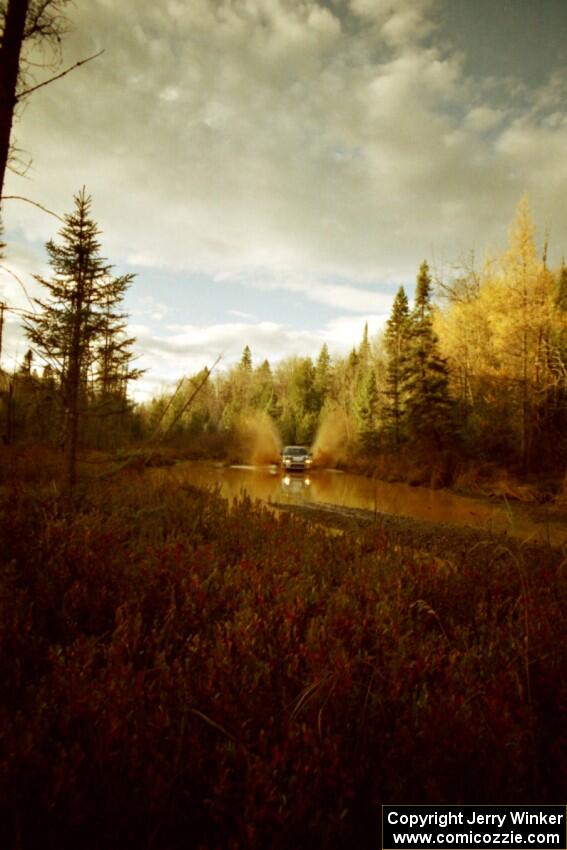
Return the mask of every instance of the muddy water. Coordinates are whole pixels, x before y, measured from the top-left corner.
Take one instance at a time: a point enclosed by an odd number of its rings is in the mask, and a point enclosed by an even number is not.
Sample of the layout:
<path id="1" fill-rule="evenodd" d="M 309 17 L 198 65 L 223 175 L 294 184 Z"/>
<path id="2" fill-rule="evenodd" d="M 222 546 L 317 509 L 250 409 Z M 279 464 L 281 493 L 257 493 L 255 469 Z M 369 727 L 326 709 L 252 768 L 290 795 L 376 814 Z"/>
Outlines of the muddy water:
<path id="1" fill-rule="evenodd" d="M 258 498 L 268 502 L 315 503 L 322 502 L 426 520 L 507 532 L 511 535 L 560 545 L 567 542 L 567 526 L 557 522 L 547 522 L 544 517 L 537 519 L 533 511 L 528 512 L 524 506 L 506 505 L 444 491 L 370 479 L 363 476 L 328 470 L 315 470 L 307 474 L 297 473 L 282 473 L 278 467 L 260 467 L 242 466 L 222 467 L 211 464 L 190 462 L 179 464 L 165 473 L 205 488 L 218 487 L 223 495 L 231 499 L 245 492 L 254 499 Z"/>

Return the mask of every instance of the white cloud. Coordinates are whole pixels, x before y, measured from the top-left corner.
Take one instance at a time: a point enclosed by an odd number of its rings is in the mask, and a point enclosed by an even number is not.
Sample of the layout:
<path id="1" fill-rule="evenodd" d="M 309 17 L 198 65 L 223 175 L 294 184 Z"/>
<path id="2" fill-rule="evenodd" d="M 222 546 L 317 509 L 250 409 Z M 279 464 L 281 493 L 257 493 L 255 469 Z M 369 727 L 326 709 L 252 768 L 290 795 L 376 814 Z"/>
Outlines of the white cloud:
<path id="1" fill-rule="evenodd" d="M 151 295 L 134 298 L 131 310 L 131 315 L 135 321 L 140 317 L 148 317 L 156 321 L 162 321 L 170 312 L 170 308 Z"/>
<path id="2" fill-rule="evenodd" d="M 256 318 L 253 314 L 238 310 L 231 309 L 227 310 L 228 314 L 232 315 L 238 318 L 246 319 L 250 319 L 252 320 Z"/>
<path id="3" fill-rule="evenodd" d="M 93 0 L 73 7 L 75 33 L 63 45 L 69 64 L 104 47 L 104 55 L 32 96 L 15 128 L 19 145 L 34 156 L 29 181 L 11 176 L 8 191 L 30 196 L 61 213 L 72 208 L 72 196 L 84 183 L 93 196 L 93 214 L 102 226 L 104 253 L 115 262 L 208 275 L 220 283 L 236 282 L 269 292 L 280 289 L 344 314 L 383 315 L 390 303 L 379 286 L 413 279 L 422 259 L 436 255 L 452 256 L 503 241 L 516 201 L 527 187 L 535 214 L 550 218 L 557 244 L 567 242 L 567 220 L 563 200 L 567 192 L 565 74 L 557 70 L 545 85 L 533 90 L 511 79 L 515 99 L 505 104 L 497 81 L 473 81 L 465 75 L 463 57 L 436 39 L 436 15 L 442 0 L 351 0 L 347 3 L 306 0 L 172 0 L 158 5 L 152 0 Z M 13 202 L 5 207 L 5 222 L 11 238 L 40 244 L 55 234 L 54 220 L 32 207 Z M 140 305 L 135 320 L 167 321 L 173 304 L 160 292 L 155 304 Z M 226 306 L 219 304 L 219 328 Z"/>
<path id="4" fill-rule="evenodd" d="M 151 365 L 151 372 L 132 388 L 134 395 L 141 400 L 150 396 L 157 386 L 165 386 L 177 380 L 181 374 L 194 374 L 206 366 L 211 367 L 220 354 L 222 358 L 219 368 L 225 371 L 240 360 L 244 345 L 250 346 L 255 366 L 267 359 L 273 365 L 288 357 L 296 355 L 316 357 L 325 342 L 333 356 L 344 356 L 361 341 L 367 322 L 371 339 L 383 329 L 388 313 L 357 316 L 340 316 L 327 322 L 318 330 L 299 330 L 273 322 L 235 322 L 206 325 L 171 325 L 158 335 L 144 325 L 133 325 L 129 328 L 137 337 L 137 348 L 141 355 L 137 364 L 142 368 Z"/>
<path id="5" fill-rule="evenodd" d="M 387 270 L 414 267 L 436 242 L 438 233 L 465 233 L 472 244 L 484 241 L 487 229 L 476 187 L 499 186 L 503 233 L 510 210 L 534 171 L 511 176 L 509 145 L 486 140 L 486 130 L 510 126 L 510 116 L 491 105 L 463 74 L 461 57 L 420 42 L 433 26 L 436 3 L 425 0 L 352 0 L 350 8 L 360 25 L 346 28 L 330 8 L 314 2 L 207 0 L 158 8 L 147 0 L 124 0 L 118 7 L 94 2 L 76 10 L 76 35 L 67 48 L 79 55 L 105 44 L 103 56 L 33 98 L 17 129 L 21 144 L 34 154 L 32 193 L 61 211 L 69 209 L 73 192 L 86 183 L 94 198 L 110 254 L 146 266 L 198 270 L 222 275 L 227 265 L 247 274 L 273 268 L 316 276 L 331 275 L 378 278 Z M 553 102 L 555 117 L 551 125 L 542 114 L 538 119 L 543 148 L 550 144 L 555 165 L 562 140 L 557 95 L 563 80 L 558 75 L 537 93 L 538 104 Z M 10 210 L 10 221 L 18 221 L 28 235 L 43 239 L 53 228 L 32 210 Z M 442 219 L 443 202 L 459 193 L 468 199 L 466 218 Z"/>
<path id="6" fill-rule="evenodd" d="M 388 309 L 391 304 L 391 298 L 389 294 L 344 284 L 326 282 L 298 276 L 294 279 L 284 276 L 271 279 L 265 279 L 249 280 L 250 285 L 265 291 L 282 290 L 300 294 L 309 301 L 339 310 L 346 310 L 358 313 L 370 312 L 374 310 Z"/>

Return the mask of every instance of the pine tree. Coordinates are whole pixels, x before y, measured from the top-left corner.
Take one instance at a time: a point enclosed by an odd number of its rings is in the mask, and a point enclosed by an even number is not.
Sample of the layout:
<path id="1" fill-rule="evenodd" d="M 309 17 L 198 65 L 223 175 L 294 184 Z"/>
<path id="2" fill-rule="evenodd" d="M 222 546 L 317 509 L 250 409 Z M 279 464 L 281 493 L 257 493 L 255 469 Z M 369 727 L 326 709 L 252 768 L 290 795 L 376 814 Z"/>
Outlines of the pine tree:
<path id="1" fill-rule="evenodd" d="M 103 343 L 105 333 L 116 340 L 123 327 L 122 316 L 115 309 L 134 277 L 130 274 L 115 278 L 111 275 L 112 266 L 100 255 L 99 230 L 90 215 L 91 199 L 83 188 L 75 198 L 75 211 L 65 216 L 65 223 L 59 234 L 61 240 L 59 244 L 51 240 L 45 245 L 54 275 L 49 279 L 35 277 L 48 291 L 49 298 L 45 300 L 35 299 L 42 312 L 28 315 L 25 325 L 26 334 L 44 360 L 58 372 L 64 411 L 64 444 L 66 452 L 66 477 L 70 488 L 76 481 L 76 457 L 81 416 L 84 411 L 89 370 L 97 358 L 97 344 Z M 116 364 L 116 349 L 113 356 Z"/>
<path id="2" fill-rule="evenodd" d="M 246 345 L 243 350 L 242 356 L 239 365 L 242 370 L 250 374 L 252 370 L 252 358 L 251 351 L 248 345 Z"/>
<path id="3" fill-rule="evenodd" d="M 424 444 L 433 443 L 436 447 L 440 447 L 452 431 L 453 408 L 448 387 L 448 371 L 446 362 L 439 352 L 438 340 L 433 328 L 432 306 L 431 302 L 432 286 L 427 263 L 423 261 L 418 275 L 414 308 L 410 318 L 407 351 L 403 371 L 403 381 L 407 402 L 407 419 L 409 435 Z"/>
<path id="4" fill-rule="evenodd" d="M 266 413 L 271 416 L 275 415 L 276 404 L 274 382 L 272 371 L 269 361 L 266 358 L 255 370 L 253 379 L 254 389 L 252 400 L 253 407 Z"/>
<path id="5" fill-rule="evenodd" d="M 378 427 L 377 422 L 378 400 L 379 399 L 375 373 L 373 369 L 369 369 L 365 378 L 359 386 L 355 404 L 355 412 L 358 424 L 358 437 L 361 448 L 366 452 L 371 452 L 376 450 L 378 446 Z"/>
<path id="6" fill-rule="evenodd" d="M 331 385 L 331 360 L 326 342 L 321 349 L 315 367 L 314 388 L 317 399 L 317 403 L 319 410 L 322 408 L 330 391 Z"/>
<path id="7" fill-rule="evenodd" d="M 368 328 L 368 322 L 366 322 L 364 326 L 363 335 L 358 352 L 359 362 L 363 370 L 367 368 L 370 358 L 370 348 Z"/>
<path id="8" fill-rule="evenodd" d="M 404 365 L 406 361 L 410 318 L 408 301 L 404 288 L 400 287 L 394 300 L 391 315 L 387 322 L 384 341 L 387 358 L 386 375 L 386 403 L 384 413 L 387 429 L 392 432 L 394 445 L 397 449 L 401 443 L 404 412 L 404 388 L 403 381 Z"/>
<path id="9" fill-rule="evenodd" d="M 136 338 L 127 336 L 127 314 L 118 310 L 131 281 L 131 277 L 119 277 L 108 281 L 102 300 L 100 314 L 100 327 L 97 344 L 94 350 L 94 360 L 93 364 L 95 391 L 98 400 L 104 403 L 110 401 L 126 403 L 127 387 L 129 381 L 137 379 L 143 374 L 143 370 L 132 368 L 131 364 L 134 356 L 132 350 Z"/>

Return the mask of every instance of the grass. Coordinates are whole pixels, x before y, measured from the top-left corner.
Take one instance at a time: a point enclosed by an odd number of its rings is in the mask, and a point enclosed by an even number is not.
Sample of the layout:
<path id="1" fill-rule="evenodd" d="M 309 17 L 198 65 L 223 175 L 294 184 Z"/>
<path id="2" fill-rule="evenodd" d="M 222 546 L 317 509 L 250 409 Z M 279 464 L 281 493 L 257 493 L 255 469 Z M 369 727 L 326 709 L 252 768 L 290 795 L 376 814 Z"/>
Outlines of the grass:
<path id="1" fill-rule="evenodd" d="M 231 507 L 218 496 L 172 482 L 149 486 L 145 474 L 129 470 L 113 479 L 91 482 L 70 501 L 43 474 L 23 484 L 5 480 L 0 499 L 0 807 L 4 846 L 79 848 L 341 848 L 378 846 L 379 803 L 539 803 L 564 801 L 566 768 L 565 566 L 546 558 L 526 571 L 520 551 L 470 552 L 444 559 L 401 553 L 373 528 L 331 535 L 289 515 L 279 516 L 243 498 Z"/>

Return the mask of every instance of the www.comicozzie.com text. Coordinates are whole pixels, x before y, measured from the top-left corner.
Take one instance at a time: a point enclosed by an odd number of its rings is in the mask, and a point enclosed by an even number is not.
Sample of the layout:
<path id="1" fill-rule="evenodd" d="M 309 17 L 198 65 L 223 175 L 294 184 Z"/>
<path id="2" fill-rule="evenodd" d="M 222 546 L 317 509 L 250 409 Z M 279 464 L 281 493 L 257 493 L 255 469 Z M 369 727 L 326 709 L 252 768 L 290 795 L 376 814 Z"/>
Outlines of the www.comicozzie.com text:
<path id="1" fill-rule="evenodd" d="M 389 825 L 402 825 L 412 827 L 418 826 L 422 828 L 428 826 L 436 825 L 444 828 L 451 825 L 493 825 L 501 829 L 506 824 L 507 818 L 510 826 L 543 825 L 552 825 L 561 824 L 564 818 L 564 814 L 547 814 L 543 811 L 538 813 L 522 812 L 507 812 L 503 814 L 485 814 L 472 811 L 467 819 L 462 812 L 454 813 L 431 813 L 423 815 L 419 814 L 405 814 L 394 811 L 388 813 L 387 818 Z"/>

